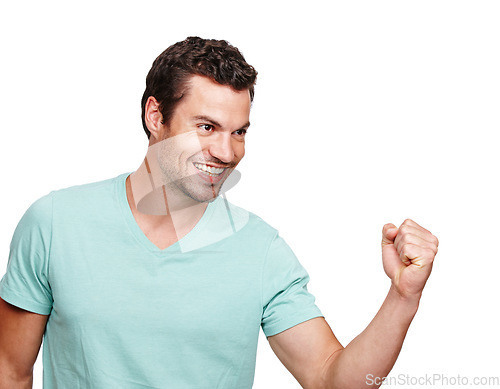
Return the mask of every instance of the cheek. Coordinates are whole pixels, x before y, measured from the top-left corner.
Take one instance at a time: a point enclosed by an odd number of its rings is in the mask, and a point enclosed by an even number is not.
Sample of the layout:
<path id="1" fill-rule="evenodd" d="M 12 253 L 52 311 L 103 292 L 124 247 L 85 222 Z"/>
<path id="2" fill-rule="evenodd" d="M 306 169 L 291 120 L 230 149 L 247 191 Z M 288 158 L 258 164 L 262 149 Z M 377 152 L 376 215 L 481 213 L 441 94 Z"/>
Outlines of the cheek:
<path id="1" fill-rule="evenodd" d="M 203 153 L 204 147 L 202 140 L 201 142 L 197 137 L 195 138 L 187 139 L 182 143 L 182 147 L 178 148 L 182 150 L 181 154 L 181 158 L 184 159 L 196 158 L 201 154 Z"/>
<path id="2" fill-rule="evenodd" d="M 245 153 L 245 143 L 243 142 L 237 142 L 237 144 L 233 146 L 233 148 L 235 156 L 235 160 L 238 161 L 239 161 L 244 157 Z"/>

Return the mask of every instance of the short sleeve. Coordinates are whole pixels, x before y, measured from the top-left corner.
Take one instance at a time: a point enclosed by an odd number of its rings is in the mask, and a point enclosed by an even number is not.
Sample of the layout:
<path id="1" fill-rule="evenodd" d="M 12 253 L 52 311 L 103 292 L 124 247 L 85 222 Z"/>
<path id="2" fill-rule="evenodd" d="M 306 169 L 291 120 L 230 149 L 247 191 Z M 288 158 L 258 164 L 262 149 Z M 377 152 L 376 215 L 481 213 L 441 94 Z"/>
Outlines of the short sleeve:
<path id="1" fill-rule="evenodd" d="M 309 280 L 309 275 L 286 243 L 280 236 L 276 235 L 269 248 L 263 270 L 263 313 L 261 326 L 266 336 L 271 336 L 283 331 L 312 318 L 323 316 L 320 310 L 315 304 L 315 298 L 307 289 L 307 284 Z"/>
<path id="2" fill-rule="evenodd" d="M 48 279 L 52 218 L 52 195 L 50 194 L 36 201 L 26 212 L 21 219 L 15 231 L 11 242 L 9 258 L 6 273 L 0 282 L 0 297 L 5 301 L 22 309 L 36 313 L 46 315 L 50 314 L 52 307 L 52 295 Z"/>

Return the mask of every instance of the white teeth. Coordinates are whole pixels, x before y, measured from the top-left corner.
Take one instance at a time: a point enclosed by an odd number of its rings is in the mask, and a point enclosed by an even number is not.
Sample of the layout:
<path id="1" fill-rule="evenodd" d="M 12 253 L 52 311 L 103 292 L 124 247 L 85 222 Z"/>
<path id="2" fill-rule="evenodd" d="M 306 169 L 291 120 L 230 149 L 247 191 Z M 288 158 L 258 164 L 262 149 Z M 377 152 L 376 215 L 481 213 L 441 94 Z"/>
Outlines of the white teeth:
<path id="1" fill-rule="evenodd" d="M 207 173 L 211 176 L 216 176 L 221 174 L 225 169 L 223 168 L 214 167 L 199 163 L 194 163 L 194 166 L 198 169 L 206 173 Z"/>
<path id="2" fill-rule="evenodd" d="M 209 172 L 213 174 L 218 174 L 223 173 L 221 172 L 225 169 L 221 168 L 213 167 L 209 167 Z"/>

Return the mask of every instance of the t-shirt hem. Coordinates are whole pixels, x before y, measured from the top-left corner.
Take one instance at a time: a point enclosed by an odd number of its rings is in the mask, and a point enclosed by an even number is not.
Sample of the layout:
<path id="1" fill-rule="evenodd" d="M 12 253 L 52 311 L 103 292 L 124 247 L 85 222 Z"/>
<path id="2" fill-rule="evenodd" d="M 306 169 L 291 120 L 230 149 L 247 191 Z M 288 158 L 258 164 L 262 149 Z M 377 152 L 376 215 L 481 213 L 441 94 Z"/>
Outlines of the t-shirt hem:
<path id="1" fill-rule="evenodd" d="M 24 310 L 43 315 L 49 315 L 51 311 L 52 307 L 47 306 L 33 301 L 29 301 L 24 297 L 19 295 L 11 290 L 2 283 L 0 283 L 0 296 L 4 301 L 8 303 Z"/>
<path id="2" fill-rule="evenodd" d="M 267 324 L 263 330 L 264 333 L 267 337 L 275 335 L 303 322 L 318 317 L 324 317 L 319 308 L 315 306 L 308 310 L 286 318 L 272 324 Z"/>

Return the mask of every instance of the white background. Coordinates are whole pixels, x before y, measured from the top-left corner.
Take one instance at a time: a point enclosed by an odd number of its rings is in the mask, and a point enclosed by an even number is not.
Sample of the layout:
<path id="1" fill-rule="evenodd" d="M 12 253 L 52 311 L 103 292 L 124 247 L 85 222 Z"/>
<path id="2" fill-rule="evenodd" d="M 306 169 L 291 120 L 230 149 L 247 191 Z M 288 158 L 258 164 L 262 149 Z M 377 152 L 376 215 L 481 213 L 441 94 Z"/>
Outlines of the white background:
<path id="1" fill-rule="evenodd" d="M 259 215 L 280 231 L 311 275 L 309 288 L 340 341 L 345 345 L 365 328 L 381 304 L 390 285 L 380 261 L 380 231 L 385 222 L 399 223 L 410 216 L 440 238 L 440 251 L 417 313 L 392 374 L 419 376 L 436 373 L 451 376 L 500 376 L 498 361 L 500 319 L 498 315 L 500 257 L 499 248 L 500 221 L 498 173 L 499 168 L 500 38 L 500 4 L 495 1 L 355 1 L 333 2 L 256 1 L 122 2 L 2 2 L 0 9 L 0 127 L 1 199 L 0 270 L 5 270 L 12 231 L 31 202 L 54 189 L 108 178 L 138 168 L 148 145 L 140 123 L 140 100 L 151 63 L 167 46 L 190 35 L 227 40 L 241 49 L 246 58 L 259 72 L 245 159 L 240 166 L 242 181 L 227 194 L 229 200 Z M 261 335 L 254 388 L 296 388 L 300 387 L 273 354 Z M 41 387 L 39 362 L 34 387 Z"/>

